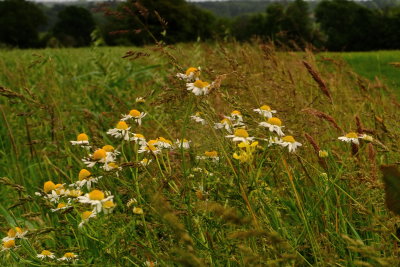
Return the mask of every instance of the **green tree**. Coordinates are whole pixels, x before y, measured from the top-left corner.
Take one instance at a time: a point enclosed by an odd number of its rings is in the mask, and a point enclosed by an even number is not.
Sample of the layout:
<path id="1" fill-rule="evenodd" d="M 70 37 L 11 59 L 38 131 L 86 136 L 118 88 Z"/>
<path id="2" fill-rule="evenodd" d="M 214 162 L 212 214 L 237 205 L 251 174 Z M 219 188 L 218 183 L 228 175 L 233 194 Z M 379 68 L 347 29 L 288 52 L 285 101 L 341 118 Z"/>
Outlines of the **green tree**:
<path id="1" fill-rule="evenodd" d="M 58 16 L 58 20 L 53 29 L 53 35 L 65 46 L 72 46 L 77 47 L 82 46 L 86 46 L 90 45 L 91 39 L 91 34 L 95 27 L 95 23 L 91 13 L 86 9 L 81 7 L 73 6 L 69 6 L 59 12 Z"/>
<path id="2" fill-rule="evenodd" d="M 343 0 L 338 0 L 328 1 L 324 0 L 317 5 L 315 12 L 315 14 L 317 21 L 320 25 L 321 29 L 327 36 L 327 40 L 326 45 L 328 49 L 337 51 L 340 50 L 370 50 L 379 48 L 379 40 L 382 31 L 381 26 L 381 18 L 378 13 L 359 4 L 351 1 Z"/>
<path id="3" fill-rule="evenodd" d="M 0 42 L 12 46 L 23 48 L 34 47 L 38 47 L 39 45 L 38 27 L 46 23 L 46 18 L 41 10 L 36 4 L 22 0 L 7 0 L 3 1 L 0 1 Z"/>
<path id="4" fill-rule="evenodd" d="M 285 15 L 282 22 L 282 30 L 285 31 L 288 41 L 292 41 L 301 46 L 304 47 L 306 43 L 311 43 L 313 40 L 313 22 L 312 22 L 308 4 L 303 0 L 296 0 L 289 4 L 285 11 Z"/>

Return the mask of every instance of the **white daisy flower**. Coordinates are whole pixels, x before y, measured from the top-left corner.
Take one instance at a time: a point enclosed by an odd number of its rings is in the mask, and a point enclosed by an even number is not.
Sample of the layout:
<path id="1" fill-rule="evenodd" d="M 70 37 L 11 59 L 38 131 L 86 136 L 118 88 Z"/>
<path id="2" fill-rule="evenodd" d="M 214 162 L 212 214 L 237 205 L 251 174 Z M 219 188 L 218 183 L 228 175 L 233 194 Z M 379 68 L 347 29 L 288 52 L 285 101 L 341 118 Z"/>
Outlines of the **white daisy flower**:
<path id="1" fill-rule="evenodd" d="M 214 123 L 214 128 L 217 129 L 223 129 L 223 128 L 230 133 L 232 133 L 233 124 L 231 120 L 230 121 L 229 117 L 226 117 L 218 123 Z"/>
<path id="2" fill-rule="evenodd" d="M 53 259 L 57 257 L 50 251 L 48 250 L 41 250 L 43 251 L 39 254 L 37 254 L 37 258 L 41 259 L 42 260 L 47 259 L 45 258 Z"/>
<path id="3" fill-rule="evenodd" d="M 106 171 L 117 170 L 115 169 L 119 170 L 122 170 L 122 167 L 119 167 L 118 164 L 117 164 L 114 162 L 108 162 L 110 163 L 106 163 L 102 166 L 100 167 L 104 170 Z M 118 173 L 117 171 L 117 175 L 118 177 Z"/>
<path id="4" fill-rule="evenodd" d="M 231 112 L 231 116 L 230 117 L 234 123 L 239 124 L 241 124 L 243 121 L 243 117 L 240 111 L 236 110 L 235 110 Z"/>
<path id="5" fill-rule="evenodd" d="M 41 196 L 46 199 L 47 199 L 52 202 L 58 202 L 59 198 L 67 193 L 64 187 L 64 184 L 55 184 L 51 181 L 48 181 L 44 183 L 43 190 L 44 193 L 40 192 L 35 192 L 35 195 Z"/>
<path id="6" fill-rule="evenodd" d="M 197 68 L 193 67 L 189 67 L 186 71 L 185 73 L 179 73 L 176 75 L 179 79 L 184 80 L 188 82 L 194 81 L 199 77 L 201 69 L 200 67 Z"/>
<path id="7" fill-rule="evenodd" d="M 137 97 L 135 100 L 136 103 L 145 103 L 145 99 L 142 97 Z"/>
<path id="8" fill-rule="evenodd" d="M 136 143 L 140 145 L 144 145 L 146 144 L 146 140 L 144 136 L 143 135 L 138 133 L 134 133 L 132 138 L 130 139 L 132 140 L 136 142 Z"/>
<path id="9" fill-rule="evenodd" d="M 79 180 L 72 184 L 70 184 L 70 186 L 74 186 L 78 188 L 79 189 L 86 185 L 87 189 L 90 190 L 91 190 L 92 185 L 98 182 L 102 177 L 102 176 L 97 177 L 93 177 L 91 173 L 87 170 L 86 169 L 82 169 L 79 173 L 78 178 L 79 176 Z"/>
<path id="10" fill-rule="evenodd" d="M 83 163 L 88 167 L 91 168 L 97 163 L 101 163 L 108 164 L 109 162 L 113 162 L 114 158 L 109 154 L 107 156 L 107 151 L 103 149 L 97 149 L 93 154 L 89 154 L 89 157 L 87 158 L 82 159 Z"/>
<path id="11" fill-rule="evenodd" d="M 204 82 L 200 80 L 197 80 L 193 83 L 188 83 L 186 84 L 187 88 L 188 91 L 192 91 L 195 95 L 199 96 L 200 95 L 207 95 L 209 92 L 212 84 L 208 83 L 209 82 Z"/>
<path id="12" fill-rule="evenodd" d="M 70 141 L 72 145 L 88 146 L 89 145 L 89 141 L 87 140 L 89 140 L 88 136 L 84 133 L 82 133 L 77 136 L 77 140 L 75 141 Z"/>
<path id="13" fill-rule="evenodd" d="M 4 251 L 17 248 L 18 247 L 20 246 L 16 246 L 15 241 L 14 239 L 9 239 L 11 240 L 3 241 L 1 252 L 2 251 Z"/>
<path id="14" fill-rule="evenodd" d="M 269 118 L 268 118 L 267 122 L 263 122 L 259 123 L 259 126 L 265 127 L 269 129 L 270 132 L 275 132 L 280 136 L 284 136 L 284 132 L 283 134 L 282 129 L 284 126 L 282 126 L 282 122 L 279 118 L 273 117 Z"/>
<path id="15" fill-rule="evenodd" d="M 160 148 L 163 149 L 171 149 L 173 144 L 172 141 L 169 140 L 162 137 L 158 137 L 160 138 L 157 138 L 157 143 L 155 145 Z"/>
<path id="16" fill-rule="evenodd" d="M 130 110 L 129 114 L 123 115 L 123 119 L 122 117 L 121 121 L 125 121 L 131 119 L 133 119 L 139 125 L 141 125 L 141 121 L 147 114 L 148 113 L 141 112 L 135 109 L 131 109 L 133 110 Z"/>
<path id="17" fill-rule="evenodd" d="M 51 209 L 52 212 L 56 212 L 62 210 L 64 210 L 72 206 L 70 206 L 70 205 L 66 203 L 61 202 L 59 203 L 58 203 L 56 208 L 55 209 Z"/>
<path id="18" fill-rule="evenodd" d="M 373 142 L 374 140 L 374 138 L 373 137 L 366 134 L 363 134 L 359 136 L 359 138 L 369 142 Z"/>
<path id="19" fill-rule="evenodd" d="M 141 160 L 140 163 L 141 166 L 146 167 L 152 162 L 152 159 L 149 159 L 145 158 Z"/>
<path id="20" fill-rule="evenodd" d="M 204 120 L 201 116 L 202 113 L 200 112 L 196 112 L 195 115 L 190 116 L 190 118 L 196 122 L 201 123 L 203 125 L 207 124 L 206 123 L 205 118 Z"/>
<path id="21" fill-rule="evenodd" d="M 346 142 L 350 143 L 349 142 L 359 145 L 359 141 L 358 139 L 360 138 L 358 134 L 354 132 L 349 132 L 351 133 L 347 133 L 345 136 L 339 137 L 337 138 L 342 141 Z"/>
<path id="22" fill-rule="evenodd" d="M 130 128 L 125 121 L 119 121 L 114 129 L 109 129 L 106 133 L 116 138 L 121 138 L 125 140 L 126 141 L 130 141 L 131 139 L 132 141 L 131 136 Z"/>
<path id="23" fill-rule="evenodd" d="M 276 113 L 276 110 L 272 110 L 269 105 L 265 105 L 261 106 L 261 107 L 257 109 L 254 109 L 252 110 L 260 114 L 264 117 L 268 118 L 272 118 L 273 117 L 273 113 Z"/>
<path id="24" fill-rule="evenodd" d="M 82 203 L 90 204 L 95 207 L 96 214 L 102 211 L 102 204 L 105 202 L 113 199 L 113 196 L 111 195 L 106 197 L 105 193 L 99 190 L 95 189 L 88 193 L 83 196 L 78 197 L 79 202 Z"/>
<path id="25" fill-rule="evenodd" d="M 295 152 L 296 148 L 303 145 L 302 144 L 296 141 L 293 137 L 294 136 L 284 136 L 284 138 L 283 136 L 278 144 L 284 147 L 288 147 L 289 152 Z"/>
<path id="26" fill-rule="evenodd" d="M 79 258 L 78 257 L 76 254 L 75 254 L 71 252 L 66 252 L 68 253 L 65 253 L 63 257 L 59 258 L 58 261 L 73 261 Z"/>
<path id="27" fill-rule="evenodd" d="M 13 227 L 12 229 L 11 227 L 7 233 L 7 236 L 2 239 L 3 242 L 6 242 L 12 240 L 25 238 L 25 236 L 28 232 L 29 231 L 24 231 L 22 228 L 18 227 Z"/>
<path id="28" fill-rule="evenodd" d="M 85 211 L 81 213 L 81 216 L 82 220 L 78 226 L 80 228 L 92 218 L 96 217 L 97 214 L 95 210 L 91 211 Z"/>
<path id="29" fill-rule="evenodd" d="M 218 162 L 219 160 L 218 152 L 216 151 L 205 151 L 203 156 L 198 156 L 195 158 L 202 160 L 208 159 L 214 162 Z"/>
<path id="30" fill-rule="evenodd" d="M 106 151 L 106 162 L 113 162 L 115 161 L 117 156 L 120 155 L 120 152 L 116 150 L 113 146 L 109 145 L 106 145 L 101 148 Z"/>
<path id="31" fill-rule="evenodd" d="M 177 145 L 179 149 L 189 149 L 190 147 L 190 142 L 192 142 L 186 139 L 182 139 L 182 140 L 177 139 L 176 144 Z"/>
<path id="32" fill-rule="evenodd" d="M 148 153 L 157 154 L 161 153 L 161 149 L 157 147 L 157 144 L 158 140 L 149 140 L 148 142 L 142 145 L 141 146 L 138 151 L 138 153 Z"/>
<path id="33" fill-rule="evenodd" d="M 104 214 L 108 214 L 112 213 L 112 212 L 116 206 L 116 204 L 111 200 L 109 200 L 102 203 L 102 211 L 103 209 Z"/>
<path id="34" fill-rule="evenodd" d="M 232 138 L 232 141 L 235 142 L 239 142 L 248 143 L 254 139 L 254 137 L 249 137 L 249 135 L 247 131 L 244 129 L 240 128 L 235 130 L 233 135 L 229 135 L 225 136 L 228 138 Z"/>

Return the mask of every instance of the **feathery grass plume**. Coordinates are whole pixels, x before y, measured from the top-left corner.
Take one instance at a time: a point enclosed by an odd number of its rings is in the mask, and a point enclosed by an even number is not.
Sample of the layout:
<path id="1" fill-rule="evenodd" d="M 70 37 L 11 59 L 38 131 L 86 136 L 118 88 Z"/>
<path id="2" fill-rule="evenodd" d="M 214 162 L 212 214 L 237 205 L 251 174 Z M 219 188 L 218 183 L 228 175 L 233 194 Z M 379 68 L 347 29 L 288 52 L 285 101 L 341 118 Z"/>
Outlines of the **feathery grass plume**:
<path id="1" fill-rule="evenodd" d="M 360 116 L 355 116 L 356 123 L 357 127 L 357 131 L 360 135 L 361 134 L 365 133 L 374 134 L 375 131 L 374 130 L 365 128 L 362 123 L 360 118 L 358 117 Z"/>
<path id="2" fill-rule="evenodd" d="M 218 203 L 214 202 L 207 202 L 203 201 L 198 203 L 197 206 L 198 209 L 204 211 L 213 213 L 224 221 L 228 223 L 239 225 L 247 224 L 251 222 L 251 219 L 245 217 L 243 218 L 239 216 L 234 208 L 228 207 L 227 208 Z"/>
<path id="3" fill-rule="evenodd" d="M 397 166 L 393 165 L 383 165 L 382 164 L 381 169 L 383 175 L 383 179 L 385 188 L 385 202 L 388 209 L 398 215 L 400 215 L 400 172 Z"/>
<path id="4" fill-rule="evenodd" d="M 184 243 L 189 251 L 193 251 L 193 241 L 184 226 L 180 221 L 178 217 L 174 214 L 172 209 L 169 203 L 165 199 L 161 193 L 155 193 L 152 199 L 152 206 L 163 220 L 167 223 L 176 235 L 180 241 Z"/>
<path id="5" fill-rule="evenodd" d="M 204 262 L 193 254 L 189 252 L 182 249 L 178 249 L 176 248 L 169 251 L 169 254 L 171 254 L 170 259 L 171 260 L 173 261 L 181 264 L 181 266 L 196 267 L 201 267 L 206 266 Z"/>
<path id="6" fill-rule="evenodd" d="M 329 122 L 334 127 L 341 132 L 343 132 L 342 128 L 340 128 L 338 124 L 336 122 L 333 117 L 321 111 L 311 108 L 304 108 L 306 109 L 302 109 L 301 111 L 317 117 L 325 120 Z"/>
<path id="7" fill-rule="evenodd" d="M 328 97 L 331 103 L 333 103 L 333 99 L 332 98 L 331 93 L 325 82 L 321 77 L 319 73 L 315 70 L 313 68 L 308 62 L 303 60 L 302 62 L 312 77 L 317 83 L 322 92 Z"/>
<path id="8" fill-rule="evenodd" d="M 358 266 L 393 266 L 398 264 L 398 259 L 389 257 L 384 257 L 379 253 L 379 249 L 375 247 L 366 245 L 362 240 L 358 239 L 354 239 L 345 234 L 340 235 L 347 244 L 347 248 L 351 251 L 355 253 L 355 259 L 354 263 Z"/>

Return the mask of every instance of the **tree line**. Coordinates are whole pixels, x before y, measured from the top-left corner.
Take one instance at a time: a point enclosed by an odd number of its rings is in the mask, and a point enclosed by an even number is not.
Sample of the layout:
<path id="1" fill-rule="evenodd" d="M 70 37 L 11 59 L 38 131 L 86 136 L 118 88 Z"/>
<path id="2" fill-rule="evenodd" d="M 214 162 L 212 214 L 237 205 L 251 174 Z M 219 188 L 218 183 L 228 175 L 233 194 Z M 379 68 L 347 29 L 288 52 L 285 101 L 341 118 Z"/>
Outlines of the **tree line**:
<path id="1" fill-rule="evenodd" d="M 58 6 L 55 19 L 51 16 L 46 16 L 46 7 L 24 0 L 0 0 L 0 46 L 25 48 L 36 47 L 76 47 L 94 45 L 143 45 L 161 42 L 168 44 L 183 42 L 225 40 L 250 41 L 253 37 L 295 49 L 301 49 L 310 44 L 317 48 L 335 51 L 356 51 L 386 49 L 400 49 L 400 6 L 395 6 L 380 8 L 370 8 L 359 3 L 345 0 L 321 0 L 312 11 L 307 1 L 297 0 L 283 4 L 278 2 L 268 5 L 266 9 L 257 13 L 228 18 L 219 17 L 208 11 L 182 0 L 131 0 L 109 4 L 105 3 L 87 8 L 80 6 Z"/>

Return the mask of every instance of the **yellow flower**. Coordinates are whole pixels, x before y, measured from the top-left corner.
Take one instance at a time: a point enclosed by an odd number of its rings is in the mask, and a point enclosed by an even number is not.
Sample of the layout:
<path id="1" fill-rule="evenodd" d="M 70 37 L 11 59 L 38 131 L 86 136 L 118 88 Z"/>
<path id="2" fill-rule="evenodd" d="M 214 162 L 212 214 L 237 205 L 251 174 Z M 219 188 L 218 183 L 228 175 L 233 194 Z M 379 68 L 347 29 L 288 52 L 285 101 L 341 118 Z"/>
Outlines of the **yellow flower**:
<path id="1" fill-rule="evenodd" d="M 103 149 L 99 149 L 95 151 L 92 156 L 93 160 L 101 160 L 105 158 L 106 158 L 106 151 Z"/>
<path id="2" fill-rule="evenodd" d="M 56 185 L 51 181 L 48 181 L 44 183 L 43 190 L 46 193 L 51 192 L 51 191 L 56 189 Z"/>
<path id="3" fill-rule="evenodd" d="M 320 158 L 324 158 L 328 157 L 328 152 L 325 150 L 320 150 L 318 153 L 318 154 Z"/>
<path id="4" fill-rule="evenodd" d="M 79 173 L 79 180 L 81 181 L 86 179 L 91 176 L 91 174 L 88 170 L 84 169 L 82 169 Z"/>
<path id="5" fill-rule="evenodd" d="M 143 209 L 138 207 L 134 207 L 132 211 L 134 212 L 132 213 L 139 215 L 143 214 Z"/>

